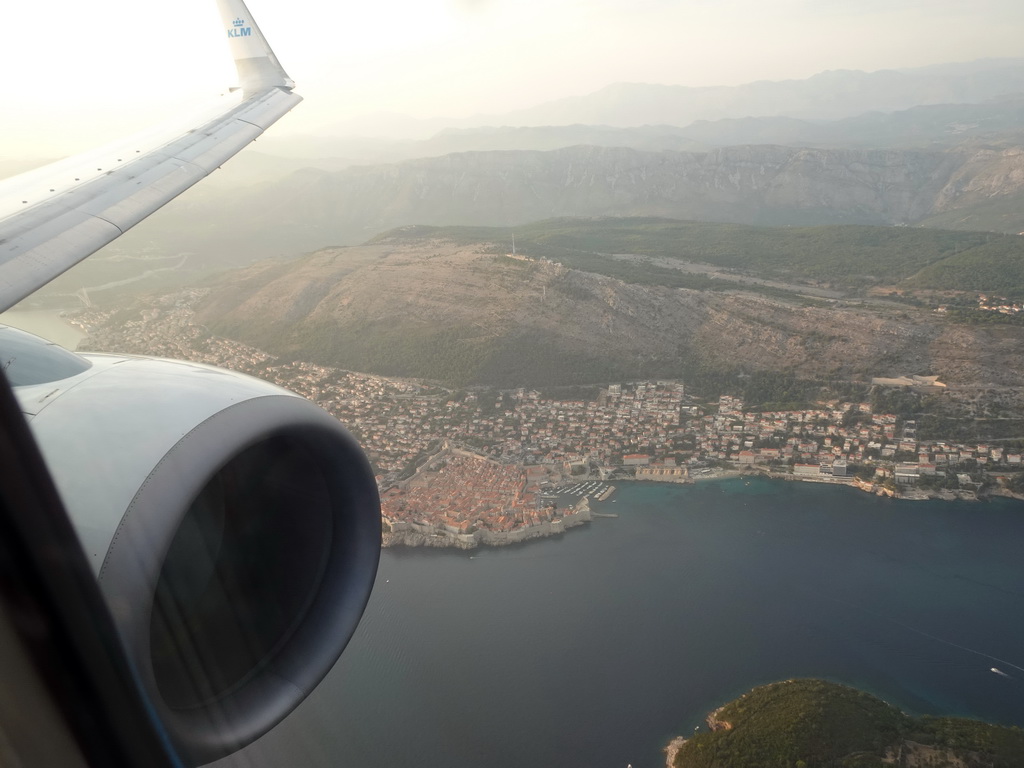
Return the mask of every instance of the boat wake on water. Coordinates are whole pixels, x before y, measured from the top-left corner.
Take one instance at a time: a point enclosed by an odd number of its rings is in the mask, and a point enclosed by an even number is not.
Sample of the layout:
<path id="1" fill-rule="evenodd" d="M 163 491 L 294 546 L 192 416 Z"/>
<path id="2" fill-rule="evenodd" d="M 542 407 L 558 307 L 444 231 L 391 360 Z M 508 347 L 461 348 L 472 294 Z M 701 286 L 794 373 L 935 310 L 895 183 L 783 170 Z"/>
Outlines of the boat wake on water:
<path id="1" fill-rule="evenodd" d="M 885 620 L 904 629 L 939 643 L 950 646 L 1014 669 L 1024 673 L 1024 667 L 976 649 L 965 646 L 937 636 L 860 605 L 846 601 L 839 601 L 864 612 Z M 992 667 L 989 671 L 1008 679 L 1017 679 L 996 667 Z"/>
<path id="2" fill-rule="evenodd" d="M 911 631 L 935 641 L 996 662 L 1015 669 L 1024 672 L 1024 668 L 1006 660 L 991 655 L 978 650 L 961 645 L 931 634 L 890 618 L 888 620 Z M 1009 679 L 1013 679 L 1010 675 L 993 666 L 990 670 L 994 673 Z"/>

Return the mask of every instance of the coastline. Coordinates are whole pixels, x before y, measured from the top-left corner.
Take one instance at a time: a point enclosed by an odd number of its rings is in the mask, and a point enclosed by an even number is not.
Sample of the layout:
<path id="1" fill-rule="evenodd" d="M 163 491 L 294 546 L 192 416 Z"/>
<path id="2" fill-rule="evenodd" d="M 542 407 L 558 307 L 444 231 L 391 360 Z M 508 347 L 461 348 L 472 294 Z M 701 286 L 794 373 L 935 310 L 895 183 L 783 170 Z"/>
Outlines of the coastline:
<path id="1" fill-rule="evenodd" d="M 666 768 L 675 768 L 676 759 L 679 753 L 688 741 L 687 737 L 677 736 L 671 740 L 667 746 L 663 750 L 666 754 Z M 718 715 L 729 705 L 724 705 L 714 710 L 708 714 L 705 720 L 708 727 L 711 731 L 731 730 L 733 726 L 731 723 L 721 720 Z"/>
<path id="2" fill-rule="evenodd" d="M 851 487 L 878 496 L 887 497 L 902 501 L 926 501 L 930 500 L 951 501 L 983 501 L 990 497 L 995 496 L 1020 500 L 1024 500 L 1024 496 L 1015 494 L 1004 488 L 990 489 L 979 495 L 976 491 L 965 489 L 951 489 L 921 488 L 914 486 L 897 487 L 892 489 L 870 481 L 863 481 L 853 477 L 848 478 L 816 477 L 802 477 L 790 474 L 775 474 L 760 472 L 751 473 L 752 474 L 794 482 L 804 482 Z"/>
<path id="3" fill-rule="evenodd" d="M 720 481 L 745 477 L 759 477 L 778 480 L 850 487 L 875 495 L 903 501 L 926 501 L 930 500 L 951 501 L 982 501 L 994 497 L 1024 501 L 1024 494 L 1017 494 L 1005 488 L 1000 487 L 987 489 L 982 493 L 967 489 L 948 489 L 922 488 L 914 486 L 905 486 L 892 489 L 870 481 L 862 481 L 855 477 L 811 476 L 802 476 L 791 473 L 773 472 L 760 467 L 745 467 L 729 469 L 716 468 L 706 475 L 692 476 L 688 484 L 713 481 Z M 662 484 L 673 481 L 661 481 L 655 478 L 646 477 L 633 482 L 646 482 Z"/>
<path id="4" fill-rule="evenodd" d="M 591 521 L 595 517 L 609 516 L 593 512 L 587 502 L 573 514 L 567 515 L 560 519 L 503 532 L 480 529 L 472 533 L 458 534 L 426 524 L 400 524 L 402 528 L 382 533 L 382 547 L 418 547 L 442 549 L 471 550 L 481 547 L 498 547 L 515 545 L 542 538 L 557 536 Z M 984 501 L 990 498 L 1003 498 L 1024 501 L 1024 496 L 1015 494 L 1004 488 L 992 489 L 981 495 L 969 490 L 906 488 L 892 491 L 876 484 L 854 478 L 806 477 L 746 468 L 742 470 L 715 468 L 711 473 L 691 478 L 687 483 L 654 480 L 649 478 L 623 481 L 630 484 L 689 485 L 705 482 L 719 482 L 747 477 L 756 477 L 789 482 L 800 482 L 853 488 L 867 493 L 900 501 Z"/>
<path id="5" fill-rule="evenodd" d="M 712 734 L 697 735 L 696 762 L 703 764 L 701 750 L 729 752 L 743 764 L 792 764 L 794 754 L 807 756 L 807 763 L 801 760 L 795 764 L 848 764 L 849 759 L 871 754 L 870 764 L 920 766 L 1015 765 L 1024 745 L 1024 735 L 1018 727 L 955 715 L 931 716 L 931 720 L 952 723 L 952 729 L 930 726 L 928 715 L 911 715 L 866 690 L 817 678 L 795 678 L 758 686 L 709 713 L 705 720 Z M 690 739 L 675 736 L 664 749 L 667 768 L 676 768 L 680 755 Z M 857 733 L 851 742 L 841 738 L 832 747 L 820 733 L 824 731 Z M 786 734 L 774 748 L 777 760 L 767 756 L 765 742 L 779 732 Z M 734 742 L 720 732 L 732 731 L 735 722 L 744 728 L 744 738 Z M 731 720 L 721 719 L 727 710 Z M 982 752 L 984 761 L 976 761 Z"/>
<path id="6" fill-rule="evenodd" d="M 75 311 L 66 309 L 32 309 L 28 310 L 12 309 L 0 314 L 0 324 L 11 326 L 46 339 L 72 352 L 76 351 L 78 344 L 87 338 L 87 333 L 79 326 L 70 321 L 69 313 Z"/>
<path id="7" fill-rule="evenodd" d="M 664 750 L 666 757 L 666 768 L 675 768 L 675 761 L 679 752 L 687 742 L 686 738 L 679 736 L 671 740 Z"/>
<path id="8" fill-rule="evenodd" d="M 694 483 L 725 480 L 739 478 L 743 476 L 756 473 L 745 472 L 737 469 L 733 469 L 713 468 L 709 474 L 703 475 L 691 476 L 691 482 Z M 655 480 L 651 482 L 659 482 Z"/>

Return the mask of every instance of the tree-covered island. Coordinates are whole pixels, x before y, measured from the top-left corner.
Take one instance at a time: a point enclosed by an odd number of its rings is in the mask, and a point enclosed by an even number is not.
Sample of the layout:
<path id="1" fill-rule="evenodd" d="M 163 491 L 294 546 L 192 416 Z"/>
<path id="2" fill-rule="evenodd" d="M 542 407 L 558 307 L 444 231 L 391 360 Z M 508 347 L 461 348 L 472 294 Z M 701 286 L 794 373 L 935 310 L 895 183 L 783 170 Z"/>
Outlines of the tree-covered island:
<path id="1" fill-rule="evenodd" d="M 786 681 L 759 687 L 708 715 L 709 730 L 674 740 L 668 749 L 668 768 L 882 768 L 886 766 L 905 766 L 909 768 L 1018 768 L 1024 765 L 1024 729 L 1000 726 L 963 718 L 939 717 L 912 717 L 868 693 L 826 681 L 810 679 Z"/>

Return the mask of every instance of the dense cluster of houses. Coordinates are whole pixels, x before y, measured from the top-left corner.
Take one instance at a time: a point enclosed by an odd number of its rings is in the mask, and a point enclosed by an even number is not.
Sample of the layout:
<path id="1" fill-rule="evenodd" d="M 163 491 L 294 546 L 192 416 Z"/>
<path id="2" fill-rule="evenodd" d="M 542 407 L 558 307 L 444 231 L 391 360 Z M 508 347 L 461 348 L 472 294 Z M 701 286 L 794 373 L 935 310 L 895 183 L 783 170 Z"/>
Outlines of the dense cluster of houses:
<path id="1" fill-rule="evenodd" d="M 471 533 L 481 526 L 495 531 L 510 531 L 523 525 L 537 524 L 551 519 L 551 514 L 538 509 L 536 495 L 526 490 L 526 474 L 523 468 L 512 465 L 504 465 L 485 459 L 448 451 L 435 457 L 412 478 L 394 486 L 382 493 L 382 514 L 388 522 L 400 521 L 435 524 L 452 533 Z"/>
<path id="2" fill-rule="evenodd" d="M 400 482 L 383 491 L 381 497 L 381 509 L 385 533 L 400 537 L 404 534 L 413 534 L 430 540 L 470 547 L 480 543 L 505 544 L 563 532 L 568 528 L 590 520 L 589 505 L 584 499 L 572 506 L 559 506 L 543 500 L 536 492 L 538 485 L 547 479 L 547 473 L 516 465 L 502 464 L 446 445 L 442 450 L 419 468 L 413 477 Z M 424 543 L 404 538 L 399 538 L 404 543 Z"/>
<path id="3" fill-rule="evenodd" d="M 915 422 L 909 421 L 897 428 L 898 419 L 894 414 L 874 414 L 869 403 L 835 403 L 834 407 L 774 412 L 744 412 L 743 403 L 735 398 L 721 397 L 717 413 L 703 418 L 696 428 L 697 444 L 693 455 L 704 458 L 734 461 L 741 466 L 788 464 L 798 476 L 830 475 L 845 478 L 850 467 L 870 468 L 872 477 L 881 481 L 891 480 L 900 485 L 914 485 L 922 478 L 952 471 L 969 477 L 976 470 L 997 469 L 1015 470 L 1021 467 L 1021 455 L 993 444 L 964 444 L 941 440 L 917 440 Z"/>
<path id="4" fill-rule="evenodd" d="M 123 323 L 115 337 L 91 339 L 96 347 L 190 359 L 256 374 L 316 401 L 350 429 L 370 456 L 396 521 L 432 508 L 433 521 L 460 534 L 477 525 L 496 531 L 540 522 L 529 515 L 543 515 L 526 489 L 526 468 L 540 466 L 546 474 L 578 475 L 628 470 L 641 478 L 679 482 L 689 480 L 689 469 L 724 462 L 736 467 L 770 467 L 802 478 L 847 477 L 857 470 L 862 480 L 904 487 L 933 476 L 956 477 L 966 485 L 981 472 L 1021 469 L 1021 454 L 995 445 L 918 440 L 914 423 L 899 424 L 895 414 L 873 412 L 869 403 L 834 402 L 800 410 L 751 412 L 739 398 L 724 396 L 709 404 L 688 396 L 682 382 L 666 381 L 611 384 L 589 398 L 559 399 L 532 390 L 455 392 L 417 382 L 350 372 L 304 362 L 280 364 L 261 350 L 211 335 L 192 322 L 191 306 L 202 296 L 197 291 L 155 302 L 139 319 Z M 452 457 L 428 490 L 399 486 L 446 444 L 470 448 L 478 458 Z M 89 331 L 106 318 L 86 314 L 79 322 Z M 945 386 L 930 377 L 911 384 L 937 389 Z"/>

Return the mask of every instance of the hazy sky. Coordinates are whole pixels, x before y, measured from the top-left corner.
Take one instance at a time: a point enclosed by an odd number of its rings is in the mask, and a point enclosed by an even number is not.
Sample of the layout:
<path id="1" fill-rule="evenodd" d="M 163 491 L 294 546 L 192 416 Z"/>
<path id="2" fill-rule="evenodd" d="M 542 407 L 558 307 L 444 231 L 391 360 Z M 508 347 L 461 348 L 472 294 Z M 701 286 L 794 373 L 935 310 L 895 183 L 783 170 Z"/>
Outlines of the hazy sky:
<path id="1" fill-rule="evenodd" d="M 878 69 L 1021 55 L 1024 3 L 1016 0 L 382 0 L 358 3 L 341 0 L 250 0 L 249 6 L 306 101 L 274 129 L 278 134 L 305 131 L 370 112 L 459 117 L 515 109 L 625 81 L 691 85 L 732 85 L 762 79 L 803 78 L 826 69 Z M 71 151 L 149 124 L 193 97 L 213 94 L 234 81 L 213 0 L 118 0 L 27 2 L 8 2 L 0 29 L 0 53 L 6 96 L 0 157 Z"/>

